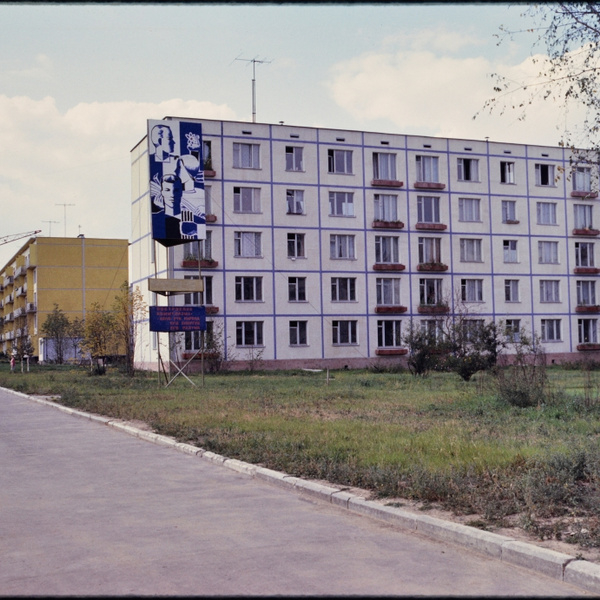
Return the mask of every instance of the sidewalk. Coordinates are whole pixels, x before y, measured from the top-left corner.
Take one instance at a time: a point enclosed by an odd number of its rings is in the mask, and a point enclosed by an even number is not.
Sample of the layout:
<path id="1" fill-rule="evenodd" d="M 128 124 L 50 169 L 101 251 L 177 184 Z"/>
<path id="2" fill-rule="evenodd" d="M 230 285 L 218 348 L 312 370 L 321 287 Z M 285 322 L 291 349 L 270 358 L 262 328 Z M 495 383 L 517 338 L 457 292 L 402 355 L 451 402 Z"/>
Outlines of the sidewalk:
<path id="1" fill-rule="evenodd" d="M 113 420 L 84 413 L 0 388 L 0 595 L 277 595 L 524 596 L 555 597 L 591 596 L 600 592 L 600 566 L 479 530 L 373 503 L 339 490 L 217 455 Z"/>

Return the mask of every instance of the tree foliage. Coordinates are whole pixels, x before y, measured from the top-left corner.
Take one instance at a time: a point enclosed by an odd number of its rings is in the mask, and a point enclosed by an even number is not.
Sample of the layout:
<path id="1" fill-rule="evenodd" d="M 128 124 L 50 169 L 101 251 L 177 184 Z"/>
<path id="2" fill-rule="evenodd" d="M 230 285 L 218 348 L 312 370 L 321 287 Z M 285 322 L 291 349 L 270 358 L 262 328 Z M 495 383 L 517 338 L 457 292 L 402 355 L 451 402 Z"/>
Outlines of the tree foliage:
<path id="1" fill-rule="evenodd" d="M 54 360 L 59 364 L 64 363 L 64 358 L 70 323 L 68 318 L 63 311 L 59 308 L 58 304 L 54 304 L 54 308 L 52 312 L 48 314 L 41 328 L 42 333 L 53 342 L 53 347 L 55 355 Z"/>
<path id="2" fill-rule="evenodd" d="M 584 121 L 578 124 L 579 131 L 564 131 L 561 145 L 569 147 L 579 146 L 599 150 L 600 116 L 600 3 L 590 2 L 561 2 L 529 5 L 523 16 L 532 19 L 538 26 L 525 30 L 513 32 L 501 26 L 500 44 L 507 39 L 511 40 L 518 34 L 536 35 L 531 48 L 541 48 L 541 52 L 531 57 L 539 71 L 534 82 L 517 81 L 499 74 L 493 74 L 495 96 L 486 102 L 484 108 L 504 110 L 519 110 L 519 118 L 524 120 L 528 109 L 535 101 L 541 99 L 552 102 L 566 110 L 573 106 L 583 107 L 585 114 Z"/>
<path id="3" fill-rule="evenodd" d="M 103 310 L 98 303 L 94 303 L 88 312 L 84 323 L 83 336 L 81 343 L 81 348 L 90 355 L 93 364 L 95 360 L 97 374 L 103 374 L 105 371 L 105 359 L 111 354 L 115 353 L 115 340 L 114 315 L 109 311 Z"/>

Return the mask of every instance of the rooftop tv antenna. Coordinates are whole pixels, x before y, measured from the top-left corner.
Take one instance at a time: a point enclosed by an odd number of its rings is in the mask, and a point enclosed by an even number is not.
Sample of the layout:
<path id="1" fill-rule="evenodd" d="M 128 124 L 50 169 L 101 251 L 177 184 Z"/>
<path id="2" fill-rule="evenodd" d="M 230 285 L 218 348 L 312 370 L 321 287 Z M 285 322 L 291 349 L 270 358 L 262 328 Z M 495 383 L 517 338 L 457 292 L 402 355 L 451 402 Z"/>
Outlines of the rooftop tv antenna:
<path id="1" fill-rule="evenodd" d="M 49 225 L 49 237 L 51 237 L 51 228 L 53 223 L 57 224 L 61 222 L 57 221 L 49 220 L 45 220 L 44 223 L 48 223 Z"/>
<path id="2" fill-rule="evenodd" d="M 256 87 L 255 70 L 256 64 L 268 64 L 273 61 L 260 60 L 256 57 L 252 59 L 237 58 L 233 60 L 238 60 L 250 63 L 252 63 L 253 74 L 252 79 L 252 122 L 255 123 L 256 121 Z"/>
<path id="3" fill-rule="evenodd" d="M 69 206 L 75 206 L 75 204 L 63 203 L 58 203 L 55 205 L 59 206 L 63 206 L 64 208 L 64 237 L 67 237 L 66 232 L 66 208 Z"/>

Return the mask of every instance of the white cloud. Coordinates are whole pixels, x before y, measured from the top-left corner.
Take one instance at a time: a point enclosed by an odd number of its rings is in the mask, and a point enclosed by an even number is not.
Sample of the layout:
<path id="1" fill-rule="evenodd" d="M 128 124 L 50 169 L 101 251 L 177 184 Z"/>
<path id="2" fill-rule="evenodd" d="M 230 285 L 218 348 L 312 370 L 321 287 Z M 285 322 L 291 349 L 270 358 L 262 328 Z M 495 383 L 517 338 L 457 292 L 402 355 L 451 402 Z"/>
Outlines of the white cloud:
<path id="1" fill-rule="evenodd" d="M 3 135 L 0 150 L 0 195 L 2 210 L 0 237 L 42 228 L 44 235 L 63 236 L 65 229 L 63 204 L 74 204 L 67 208 L 67 236 L 75 236 L 82 233 L 89 237 L 130 238 L 130 149 L 146 134 L 146 120 L 174 116 L 236 120 L 236 114 L 225 105 L 175 99 L 153 104 L 135 102 L 81 103 L 61 114 L 52 97 L 36 100 L 26 97 L 9 97 L 0 95 L 0 129 Z M 20 246 L 20 241 L 0 246 L 0 264 L 4 264 Z"/>

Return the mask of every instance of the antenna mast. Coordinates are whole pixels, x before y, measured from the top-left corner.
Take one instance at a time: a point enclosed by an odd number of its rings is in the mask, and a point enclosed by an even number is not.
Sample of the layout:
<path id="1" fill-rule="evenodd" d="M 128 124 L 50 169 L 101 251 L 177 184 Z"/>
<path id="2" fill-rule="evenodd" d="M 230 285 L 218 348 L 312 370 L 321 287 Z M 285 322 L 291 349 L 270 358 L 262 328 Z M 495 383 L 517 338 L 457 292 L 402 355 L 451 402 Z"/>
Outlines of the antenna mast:
<path id="1" fill-rule="evenodd" d="M 268 64 L 272 61 L 260 60 L 256 58 L 250 59 L 244 59 L 239 57 L 234 60 L 246 61 L 244 62 L 252 63 L 253 74 L 252 79 L 252 122 L 255 123 L 256 121 L 256 89 L 255 70 L 256 64 Z"/>

